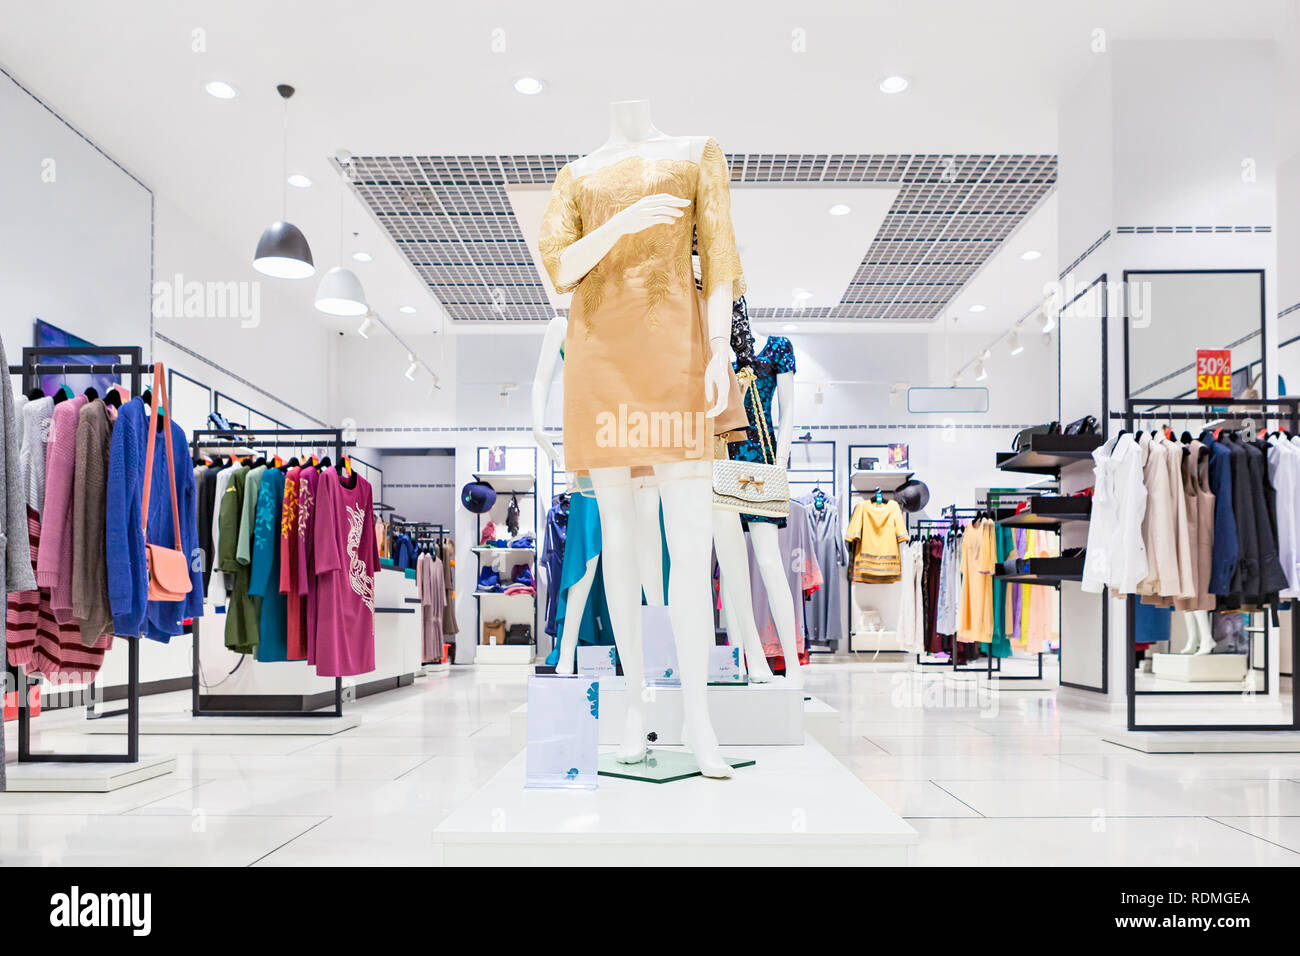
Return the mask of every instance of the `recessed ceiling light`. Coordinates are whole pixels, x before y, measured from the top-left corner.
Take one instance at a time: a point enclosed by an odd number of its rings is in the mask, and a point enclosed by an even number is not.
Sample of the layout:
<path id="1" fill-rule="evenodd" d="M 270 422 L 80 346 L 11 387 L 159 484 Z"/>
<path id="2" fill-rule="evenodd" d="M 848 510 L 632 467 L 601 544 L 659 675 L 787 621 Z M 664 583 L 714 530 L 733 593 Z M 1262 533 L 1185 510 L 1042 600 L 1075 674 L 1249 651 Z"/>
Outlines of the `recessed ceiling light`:
<path id="1" fill-rule="evenodd" d="M 287 177 L 288 184 L 296 188 L 309 188 L 312 184 L 312 180 L 304 174 L 298 173 L 294 173 Z"/>
<path id="2" fill-rule="evenodd" d="M 543 91 L 544 85 L 540 79 L 530 76 L 524 76 L 517 79 L 514 84 L 514 89 L 519 93 L 525 95 L 536 95 Z"/>
<path id="3" fill-rule="evenodd" d="M 891 75 L 882 79 L 879 84 L 879 89 L 883 92 L 889 94 L 901 93 L 907 89 L 909 85 L 908 79 L 899 75 Z"/>
<path id="4" fill-rule="evenodd" d="M 1039 259 L 1042 255 L 1040 251 L 1031 249 L 1022 252 L 1020 258 L 1026 261 L 1031 261 Z"/>
<path id="5" fill-rule="evenodd" d="M 413 314 L 417 311 L 415 307 L 408 305 L 404 305 L 399 308 L 399 312 L 406 314 Z"/>
<path id="6" fill-rule="evenodd" d="M 783 330 L 787 332 L 792 332 L 797 331 L 797 325 L 792 323 L 788 323 L 783 326 Z"/>
<path id="7" fill-rule="evenodd" d="M 841 216 L 849 214 L 852 208 L 848 205 L 843 203 L 837 203 L 828 208 L 829 215 L 836 216 Z"/>
<path id="8" fill-rule="evenodd" d="M 224 81 L 218 80 L 211 80 L 205 86 L 205 90 L 212 96 L 219 99 L 234 99 L 237 95 L 237 90 L 230 84 Z"/>
<path id="9" fill-rule="evenodd" d="M 368 252 L 358 251 L 353 253 L 352 257 L 355 261 L 362 262 L 367 262 L 372 261 L 373 257 Z"/>
<path id="10" fill-rule="evenodd" d="M 973 313 L 978 313 L 986 311 L 986 306 L 982 304 L 974 304 L 968 307 L 970 308 L 967 310 Z"/>
<path id="11" fill-rule="evenodd" d="M 807 289 L 801 288 L 795 288 L 793 291 L 794 298 L 800 300 L 806 300 L 813 297 L 813 292 Z"/>

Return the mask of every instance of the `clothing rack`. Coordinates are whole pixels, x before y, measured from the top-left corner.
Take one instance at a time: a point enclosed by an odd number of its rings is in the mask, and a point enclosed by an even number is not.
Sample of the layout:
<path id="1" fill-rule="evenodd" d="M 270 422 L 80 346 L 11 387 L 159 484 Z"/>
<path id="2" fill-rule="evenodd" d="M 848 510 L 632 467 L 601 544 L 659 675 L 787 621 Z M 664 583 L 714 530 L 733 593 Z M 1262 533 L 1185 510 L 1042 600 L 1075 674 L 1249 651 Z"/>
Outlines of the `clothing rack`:
<path id="1" fill-rule="evenodd" d="M 344 440 L 342 428 L 274 428 L 241 430 L 237 438 L 229 438 L 230 431 L 211 429 L 194 430 L 190 442 L 192 459 L 202 450 L 228 450 L 255 444 L 277 448 L 333 448 L 332 466 L 337 467 L 343 461 L 343 448 L 355 446 L 355 441 Z M 203 706 L 201 691 L 201 645 L 199 620 L 193 621 L 192 671 L 192 716 L 287 718 L 343 717 L 343 685 L 341 676 L 334 679 L 334 708 L 327 710 L 283 710 L 260 706 L 261 695 L 208 695 L 213 696 L 233 696 L 241 705 L 236 709 L 208 709 Z M 245 440 L 258 437 L 263 440 L 252 442 Z"/>
<path id="2" fill-rule="evenodd" d="M 1110 420 L 1123 422 L 1125 430 L 1134 430 L 1136 421 L 1176 420 L 1205 422 L 1210 427 L 1232 421 L 1284 421 L 1293 435 L 1300 426 L 1300 398 L 1251 399 L 1221 398 L 1166 398 L 1162 399 L 1128 398 L 1123 412 L 1112 411 L 1107 415 Z M 1136 686 L 1137 650 L 1134 642 L 1138 597 L 1128 594 L 1126 620 L 1127 667 L 1126 672 L 1127 726 L 1129 731 L 1158 732 L 1245 732 L 1279 730 L 1300 730 L 1300 695 L 1293 690 L 1290 724 L 1137 724 L 1136 697 L 1184 695 L 1209 696 L 1241 695 L 1241 691 L 1137 691 Z M 1292 660 L 1300 659 L 1300 627 L 1296 619 L 1300 612 L 1297 602 L 1292 601 L 1291 624 Z M 1264 695 L 1269 694 L 1266 670 Z"/>
<path id="3" fill-rule="evenodd" d="M 131 396 L 141 396 L 144 376 L 153 374 L 154 366 L 143 361 L 143 349 L 139 346 L 107 347 L 81 346 L 33 346 L 23 348 L 21 364 L 8 366 L 9 374 L 22 376 L 21 389 L 24 393 L 38 386 L 40 376 L 46 374 L 104 374 L 130 377 Z M 98 715 L 94 709 L 94 681 L 91 685 L 91 702 L 87 708 L 88 719 L 127 715 L 127 744 L 125 754 L 30 752 L 31 716 L 29 706 L 29 676 L 21 667 L 6 665 L 18 692 L 18 763 L 137 763 L 139 759 L 139 634 L 121 637 L 128 642 L 128 676 L 125 708 Z M 126 362 L 97 363 L 41 361 L 62 357 L 66 359 L 69 355 L 126 357 Z"/>

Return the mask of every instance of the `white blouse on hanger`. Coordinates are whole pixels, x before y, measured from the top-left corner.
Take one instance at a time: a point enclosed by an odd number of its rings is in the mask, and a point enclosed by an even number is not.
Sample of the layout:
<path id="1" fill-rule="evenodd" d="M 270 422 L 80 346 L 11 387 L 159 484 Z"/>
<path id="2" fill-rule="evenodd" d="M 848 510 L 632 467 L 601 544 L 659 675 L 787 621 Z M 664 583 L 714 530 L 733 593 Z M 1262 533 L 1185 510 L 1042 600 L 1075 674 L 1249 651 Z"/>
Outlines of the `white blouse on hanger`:
<path id="1" fill-rule="evenodd" d="M 1119 593 L 1135 593 L 1138 586 L 1147 576 L 1148 566 L 1143 531 L 1147 492 L 1143 480 L 1143 454 L 1132 433 L 1125 433 L 1112 438 L 1094 450 L 1095 473 L 1093 503 L 1081 587 L 1089 593 L 1102 593 L 1108 586 Z"/>

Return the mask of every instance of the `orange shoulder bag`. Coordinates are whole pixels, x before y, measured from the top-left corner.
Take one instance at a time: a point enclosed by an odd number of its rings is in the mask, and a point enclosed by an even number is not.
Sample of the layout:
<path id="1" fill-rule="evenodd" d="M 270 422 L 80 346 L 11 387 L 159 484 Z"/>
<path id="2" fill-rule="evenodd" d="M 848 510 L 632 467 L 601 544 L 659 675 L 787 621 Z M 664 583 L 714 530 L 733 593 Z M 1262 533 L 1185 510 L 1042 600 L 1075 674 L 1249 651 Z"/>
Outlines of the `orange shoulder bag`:
<path id="1" fill-rule="evenodd" d="M 180 601 L 193 589 L 187 559 L 183 550 L 176 483 L 171 422 L 167 410 L 167 393 L 162 363 L 154 363 L 154 395 L 150 414 L 142 504 L 142 529 L 146 536 L 146 552 L 148 579 L 148 601 Z M 147 533 L 151 485 L 160 407 L 164 409 L 164 431 L 174 536 L 177 547 L 172 548 L 147 542 Z"/>

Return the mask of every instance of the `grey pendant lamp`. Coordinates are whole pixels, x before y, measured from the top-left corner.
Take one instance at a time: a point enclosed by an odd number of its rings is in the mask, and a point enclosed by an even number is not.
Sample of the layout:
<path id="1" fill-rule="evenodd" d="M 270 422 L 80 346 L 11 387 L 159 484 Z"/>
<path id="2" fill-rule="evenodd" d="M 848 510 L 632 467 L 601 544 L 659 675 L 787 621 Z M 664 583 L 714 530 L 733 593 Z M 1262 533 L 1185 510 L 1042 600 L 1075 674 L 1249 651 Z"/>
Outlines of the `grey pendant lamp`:
<path id="1" fill-rule="evenodd" d="M 287 153 L 288 131 L 288 102 L 295 92 L 294 87 L 281 83 L 276 89 L 284 103 L 285 113 L 284 156 L 281 182 L 282 196 L 282 218 L 268 226 L 263 232 L 256 248 L 253 265 L 258 272 L 271 277 L 295 279 L 311 277 L 316 272 L 310 248 L 305 236 L 298 227 L 287 221 Z"/>

